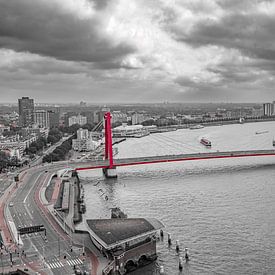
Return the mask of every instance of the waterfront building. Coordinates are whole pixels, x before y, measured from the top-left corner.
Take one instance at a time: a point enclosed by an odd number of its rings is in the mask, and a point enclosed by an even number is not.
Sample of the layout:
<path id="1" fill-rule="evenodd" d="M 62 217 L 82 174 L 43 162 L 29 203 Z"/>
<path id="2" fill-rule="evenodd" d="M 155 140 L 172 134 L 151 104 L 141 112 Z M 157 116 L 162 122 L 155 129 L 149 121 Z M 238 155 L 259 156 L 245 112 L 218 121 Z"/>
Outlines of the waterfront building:
<path id="1" fill-rule="evenodd" d="M 274 109 L 274 105 L 271 103 L 264 103 L 263 106 L 263 115 L 265 116 L 269 116 L 273 115 Z"/>
<path id="2" fill-rule="evenodd" d="M 34 122 L 34 100 L 29 98 L 30 97 L 23 97 L 20 99 L 18 99 L 19 115 L 19 122 L 20 126 L 24 127 L 28 127 L 32 125 Z"/>
<path id="3" fill-rule="evenodd" d="M 49 116 L 49 112 L 45 110 L 35 110 L 34 115 L 34 123 L 37 127 L 44 128 L 49 128 L 50 124 Z"/>
<path id="4" fill-rule="evenodd" d="M 95 149 L 99 146 L 100 142 L 98 141 L 93 140 L 92 137 L 91 133 L 86 129 L 83 129 L 81 128 L 77 130 L 77 138 L 72 140 L 72 148 L 76 151 L 90 151 Z"/>
<path id="5" fill-rule="evenodd" d="M 156 249 L 157 232 L 165 226 L 158 220 L 153 218 L 148 219 L 144 218 L 115 218 L 111 219 L 104 219 L 86 220 L 87 231 L 88 231 L 92 241 L 95 245 L 110 261 L 110 262 L 103 271 L 103 275 L 112 274 L 113 271 L 118 270 L 120 274 L 124 274 L 149 263 L 153 261 L 157 258 Z"/>
<path id="6" fill-rule="evenodd" d="M 147 128 L 146 128 L 142 125 L 128 125 L 124 123 L 120 126 L 116 127 L 112 130 L 113 134 L 113 137 L 119 138 L 122 137 L 135 137 L 137 138 L 145 136 L 149 134 L 149 132 Z"/>
<path id="7" fill-rule="evenodd" d="M 72 116 L 68 118 L 68 126 L 73 126 L 71 125 L 77 124 L 82 125 L 80 126 L 87 124 L 87 119 L 86 117 L 79 114 L 76 116 Z"/>

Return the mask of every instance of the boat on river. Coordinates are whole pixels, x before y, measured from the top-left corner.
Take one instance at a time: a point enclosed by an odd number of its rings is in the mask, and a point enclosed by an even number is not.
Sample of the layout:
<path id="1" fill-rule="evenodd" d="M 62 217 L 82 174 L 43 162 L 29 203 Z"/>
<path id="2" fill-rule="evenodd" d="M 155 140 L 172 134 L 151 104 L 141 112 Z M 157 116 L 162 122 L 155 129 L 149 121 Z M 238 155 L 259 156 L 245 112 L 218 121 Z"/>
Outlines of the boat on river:
<path id="1" fill-rule="evenodd" d="M 204 128 L 204 126 L 199 124 L 197 125 L 193 125 L 188 128 L 191 130 L 200 129 Z"/>
<path id="2" fill-rule="evenodd" d="M 256 131 L 255 134 L 264 134 L 270 132 L 267 130 L 263 130 L 265 131 Z"/>
<path id="3" fill-rule="evenodd" d="M 205 138 L 201 138 L 200 143 L 207 147 L 211 147 L 212 143 L 211 145 L 211 141 L 209 141 L 209 140 Z"/>

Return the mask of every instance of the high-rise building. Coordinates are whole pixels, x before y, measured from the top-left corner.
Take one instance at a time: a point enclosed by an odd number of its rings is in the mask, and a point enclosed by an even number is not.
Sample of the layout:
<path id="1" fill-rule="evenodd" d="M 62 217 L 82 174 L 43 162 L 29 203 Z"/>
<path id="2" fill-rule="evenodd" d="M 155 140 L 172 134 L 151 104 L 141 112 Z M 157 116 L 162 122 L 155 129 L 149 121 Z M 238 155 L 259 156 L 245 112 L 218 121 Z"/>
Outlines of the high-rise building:
<path id="1" fill-rule="evenodd" d="M 90 138 L 90 135 L 88 129 L 83 129 L 81 128 L 77 130 L 77 139 L 86 139 Z"/>
<path id="2" fill-rule="evenodd" d="M 68 125 L 70 126 L 76 124 L 82 125 L 87 124 L 87 118 L 83 116 L 81 116 L 80 114 L 76 116 L 69 117 L 68 121 Z"/>
<path id="3" fill-rule="evenodd" d="M 19 115 L 19 122 L 20 126 L 24 127 L 28 127 L 32 125 L 34 122 L 34 100 L 29 98 L 30 97 L 23 97 L 20 99 L 18 99 Z"/>
<path id="4" fill-rule="evenodd" d="M 271 103 L 265 103 L 264 102 L 263 107 L 264 116 L 269 116 L 273 115 L 274 109 L 273 104 Z"/>
<path id="5" fill-rule="evenodd" d="M 49 117 L 49 112 L 45 110 L 35 110 L 34 115 L 34 124 L 39 127 L 42 128 L 49 128 L 50 124 Z"/>
<path id="6" fill-rule="evenodd" d="M 49 113 L 49 123 L 51 128 L 58 127 L 59 125 L 60 116 L 60 112 L 57 110 L 50 110 Z"/>
<path id="7" fill-rule="evenodd" d="M 110 112 L 110 108 L 109 108 L 105 106 L 102 109 L 94 112 L 94 123 L 98 123 L 104 119 L 104 116 L 106 112 Z"/>
<path id="8" fill-rule="evenodd" d="M 93 150 L 99 146 L 100 145 L 100 141 L 94 141 L 91 136 L 91 134 L 87 129 L 83 129 L 81 128 L 77 130 L 77 138 L 72 140 L 72 148 L 76 151 L 89 151 Z"/>
<path id="9" fill-rule="evenodd" d="M 144 115 L 143 114 L 135 113 L 134 113 L 131 118 L 132 122 L 132 125 L 134 125 L 142 123 L 144 121 L 145 121 Z"/>

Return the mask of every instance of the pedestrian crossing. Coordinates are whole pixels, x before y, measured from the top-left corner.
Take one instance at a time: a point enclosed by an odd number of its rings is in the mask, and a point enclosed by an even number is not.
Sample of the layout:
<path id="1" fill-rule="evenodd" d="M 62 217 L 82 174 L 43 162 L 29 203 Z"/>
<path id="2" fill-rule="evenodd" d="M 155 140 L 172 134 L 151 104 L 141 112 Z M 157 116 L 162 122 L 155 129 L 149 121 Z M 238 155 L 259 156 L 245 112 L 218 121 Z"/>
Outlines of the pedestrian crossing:
<path id="1" fill-rule="evenodd" d="M 71 260 L 67 260 L 67 263 L 72 266 L 75 265 L 79 265 L 83 264 L 83 261 L 79 259 L 73 259 L 75 260 L 69 259 Z"/>
<path id="2" fill-rule="evenodd" d="M 83 263 L 84 262 L 80 259 L 70 259 L 68 260 L 67 260 L 63 262 L 57 260 L 55 261 L 47 262 L 48 267 L 51 269 L 55 269 L 64 267 L 64 265 L 68 265 L 67 264 L 71 266 L 76 265 L 82 265 Z"/>

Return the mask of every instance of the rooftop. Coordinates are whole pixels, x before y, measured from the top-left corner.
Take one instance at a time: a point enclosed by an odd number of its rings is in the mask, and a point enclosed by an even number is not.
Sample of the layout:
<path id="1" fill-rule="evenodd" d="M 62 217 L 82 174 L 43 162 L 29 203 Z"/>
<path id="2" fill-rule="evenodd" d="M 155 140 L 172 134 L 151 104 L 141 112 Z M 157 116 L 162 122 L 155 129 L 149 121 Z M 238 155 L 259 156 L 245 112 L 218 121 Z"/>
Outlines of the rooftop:
<path id="1" fill-rule="evenodd" d="M 124 125 L 123 123 L 123 125 L 115 127 L 113 130 L 114 131 L 119 131 L 130 130 L 128 131 L 133 130 L 137 130 L 145 128 L 142 126 L 144 125 Z"/>
<path id="2" fill-rule="evenodd" d="M 89 231 L 90 233 L 104 248 L 109 249 L 115 246 L 140 237 L 145 236 L 158 230 L 164 227 L 162 223 L 156 219 L 152 218 L 151 219 L 139 218 L 126 218 L 124 219 L 103 219 L 87 220 L 87 224 L 90 230 Z"/>

